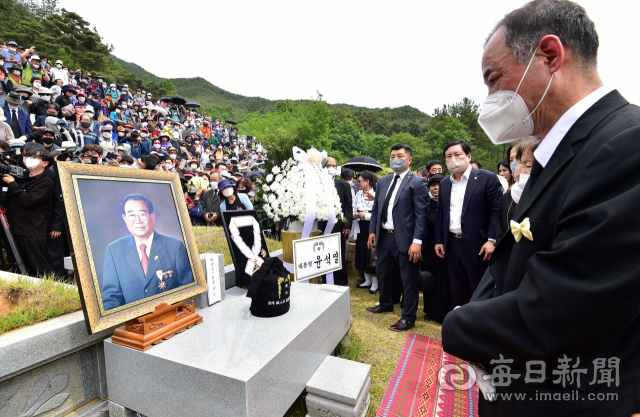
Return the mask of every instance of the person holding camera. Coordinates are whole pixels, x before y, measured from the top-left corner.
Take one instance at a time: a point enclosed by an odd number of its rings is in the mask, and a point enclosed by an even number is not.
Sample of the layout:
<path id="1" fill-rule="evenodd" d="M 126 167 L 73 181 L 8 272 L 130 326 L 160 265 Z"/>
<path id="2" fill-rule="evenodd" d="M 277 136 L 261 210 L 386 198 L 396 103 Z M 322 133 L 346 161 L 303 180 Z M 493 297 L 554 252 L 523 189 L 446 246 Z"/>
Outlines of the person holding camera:
<path id="1" fill-rule="evenodd" d="M 46 238 L 47 224 L 47 216 L 51 206 L 54 190 L 54 181 L 45 173 L 46 168 L 52 164 L 53 158 L 43 145 L 35 143 L 29 143 L 22 149 L 23 163 L 29 171 L 23 178 L 16 178 L 7 174 L 3 175 L 2 179 L 7 188 L 5 205 L 7 217 L 21 256 L 22 257 L 29 276 L 40 276 L 51 270 Z M 11 251 L 7 251 L 10 262 L 14 259 Z"/>

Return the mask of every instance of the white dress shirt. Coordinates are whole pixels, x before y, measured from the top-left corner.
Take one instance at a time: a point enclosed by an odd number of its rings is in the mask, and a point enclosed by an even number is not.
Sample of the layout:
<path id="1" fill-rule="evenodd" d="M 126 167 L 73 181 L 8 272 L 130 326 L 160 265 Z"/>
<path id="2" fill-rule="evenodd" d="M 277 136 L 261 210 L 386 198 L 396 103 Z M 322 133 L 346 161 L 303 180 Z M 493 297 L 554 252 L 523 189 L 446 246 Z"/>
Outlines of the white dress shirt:
<path id="1" fill-rule="evenodd" d="M 449 232 L 456 233 L 461 233 L 461 219 L 465 193 L 472 167 L 470 163 L 461 177 L 460 181 L 455 181 L 453 174 L 450 176 L 452 184 L 450 203 L 450 213 Z"/>
<path id="2" fill-rule="evenodd" d="M 148 259 L 149 259 L 151 246 L 155 232 L 153 232 L 149 237 L 149 238 L 145 240 L 141 240 L 137 237 L 134 237 L 135 239 L 136 246 L 140 261 L 142 261 L 142 251 L 140 247 L 142 243 L 146 245 L 146 247 L 145 251 Z"/>
<path id="3" fill-rule="evenodd" d="M 614 89 L 602 86 L 578 102 L 566 112 L 562 116 L 551 129 L 542 141 L 534 153 L 535 159 L 545 168 L 558 146 L 566 134 L 580 117 L 591 107 L 598 101 Z"/>
<path id="4" fill-rule="evenodd" d="M 387 218 L 387 222 L 383 223 L 382 226 L 383 229 L 394 230 L 393 217 L 393 210 L 394 204 L 396 197 L 397 192 L 400 187 L 402 182 L 406 176 L 410 171 L 408 168 L 407 170 L 400 174 L 398 179 L 393 190 L 389 204 Z M 413 243 L 422 244 L 422 239 L 413 239 Z M 394 177 L 391 180 L 390 187 L 393 183 Z M 388 189 L 385 195 L 385 200 L 387 195 L 389 190 Z M 394 176 L 399 175 L 394 173 Z"/>

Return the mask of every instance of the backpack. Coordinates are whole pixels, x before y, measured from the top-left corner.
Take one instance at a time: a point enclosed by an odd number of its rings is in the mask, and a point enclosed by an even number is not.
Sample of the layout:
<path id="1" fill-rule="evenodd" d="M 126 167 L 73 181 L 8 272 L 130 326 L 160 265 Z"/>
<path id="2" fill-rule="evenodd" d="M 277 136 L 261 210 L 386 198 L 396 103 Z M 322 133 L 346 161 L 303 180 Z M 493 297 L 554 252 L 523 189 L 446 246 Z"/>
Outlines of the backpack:
<path id="1" fill-rule="evenodd" d="M 289 311 L 290 303 L 290 282 L 289 273 L 279 258 L 273 257 L 265 259 L 261 267 L 252 275 L 249 289 L 246 296 L 252 299 L 250 309 L 251 313 L 257 317 L 274 317 L 282 315 Z"/>

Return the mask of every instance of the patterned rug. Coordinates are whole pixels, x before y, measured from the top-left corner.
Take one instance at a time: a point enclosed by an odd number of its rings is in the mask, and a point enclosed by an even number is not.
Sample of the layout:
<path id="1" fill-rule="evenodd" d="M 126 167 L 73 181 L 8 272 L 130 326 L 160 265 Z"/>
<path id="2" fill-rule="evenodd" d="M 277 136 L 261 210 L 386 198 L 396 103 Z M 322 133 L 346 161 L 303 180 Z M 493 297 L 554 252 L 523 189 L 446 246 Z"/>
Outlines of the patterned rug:
<path id="1" fill-rule="evenodd" d="M 409 333 L 376 415 L 378 417 L 478 417 L 478 387 L 465 382 L 468 374 L 466 362 L 446 353 L 442 349 L 441 341 L 420 335 Z M 448 370 L 439 381 L 443 365 Z"/>

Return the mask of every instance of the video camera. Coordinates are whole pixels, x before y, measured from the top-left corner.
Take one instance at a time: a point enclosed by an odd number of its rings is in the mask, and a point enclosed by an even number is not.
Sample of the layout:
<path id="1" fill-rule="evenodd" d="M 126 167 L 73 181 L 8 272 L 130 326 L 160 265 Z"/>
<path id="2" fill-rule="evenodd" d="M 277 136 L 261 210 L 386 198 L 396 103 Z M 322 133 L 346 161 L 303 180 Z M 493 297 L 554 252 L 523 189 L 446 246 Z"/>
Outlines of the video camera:
<path id="1" fill-rule="evenodd" d="M 7 174 L 15 178 L 23 178 L 28 175 L 28 170 L 18 166 L 18 163 L 15 159 L 15 157 L 18 153 L 16 148 L 11 148 L 4 151 L 0 156 L 0 176 Z"/>
<path id="2" fill-rule="evenodd" d="M 69 157 L 71 160 L 71 162 L 77 163 L 81 163 L 81 158 L 83 155 L 83 147 L 70 147 L 65 149 L 65 151 L 60 153 L 57 159 L 59 161 L 66 161 Z"/>

